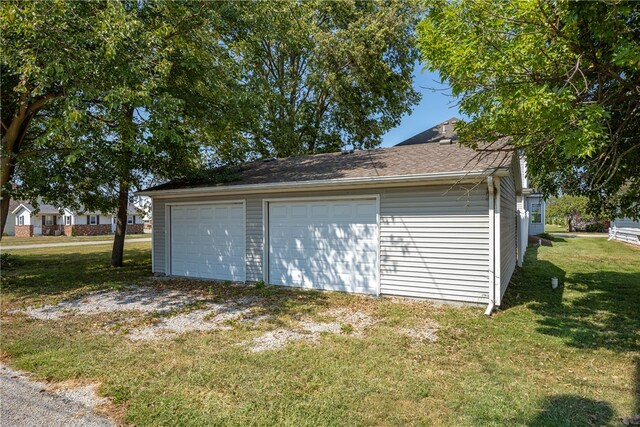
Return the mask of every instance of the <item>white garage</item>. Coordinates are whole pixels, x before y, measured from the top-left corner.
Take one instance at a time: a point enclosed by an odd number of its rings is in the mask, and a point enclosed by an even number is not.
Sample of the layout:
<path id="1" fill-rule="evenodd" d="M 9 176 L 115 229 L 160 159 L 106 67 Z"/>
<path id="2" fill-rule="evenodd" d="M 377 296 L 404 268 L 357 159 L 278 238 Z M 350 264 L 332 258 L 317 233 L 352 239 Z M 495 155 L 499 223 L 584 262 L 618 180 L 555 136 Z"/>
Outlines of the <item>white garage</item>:
<path id="1" fill-rule="evenodd" d="M 518 239 L 516 206 L 524 203 L 519 158 L 506 151 L 478 157 L 476 151 L 451 143 L 419 143 L 410 145 L 370 150 L 259 160 L 225 168 L 234 178 L 228 182 L 172 181 L 137 193 L 153 197 L 153 272 L 157 274 L 217 278 L 294 287 L 333 290 L 378 295 L 390 295 L 487 305 L 487 312 L 500 305 L 516 264 L 516 253 L 522 254 L 527 239 Z M 217 170 L 210 173 L 212 178 L 219 176 Z"/>
<path id="2" fill-rule="evenodd" d="M 374 294 L 379 293 L 378 278 L 378 204 L 376 198 L 358 199 L 297 201 L 267 201 L 268 211 L 268 268 L 267 277 L 270 284 Z"/>
<path id="3" fill-rule="evenodd" d="M 226 203 L 175 205 L 170 207 L 170 263 L 172 275 L 238 281 L 246 281 L 245 264 L 246 245 L 245 232 L 245 211 L 244 202 Z"/>

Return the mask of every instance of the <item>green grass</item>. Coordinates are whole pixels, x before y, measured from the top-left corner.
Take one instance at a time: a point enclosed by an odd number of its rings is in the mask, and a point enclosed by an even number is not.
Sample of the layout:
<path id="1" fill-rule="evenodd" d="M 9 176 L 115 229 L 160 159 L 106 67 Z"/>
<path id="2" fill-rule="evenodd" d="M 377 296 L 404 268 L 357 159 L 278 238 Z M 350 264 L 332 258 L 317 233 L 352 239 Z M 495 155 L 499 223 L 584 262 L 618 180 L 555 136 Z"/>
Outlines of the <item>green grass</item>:
<path id="1" fill-rule="evenodd" d="M 560 233 L 567 232 L 567 228 L 566 226 L 562 226 L 551 224 L 546 224 L 545 227 L 545 232 L 548 233 Z"/>
<path id="2" fill-rule="evenodd" d="M 89 241 L 113 241 L 114 237 L 111 233 L 110 235 L 88 236 L 40 236 L 26 237 L 4 236 L 2 237 L 1 246 L 13 246 L 38 244 L 63 243 Z M 150 238 L 151 234 L 135 234 L 126 236 L 126 240 L 132 240 L 140 238 Z"/>
<path id="3" fill-rule="evenodd" d="M 54 381 L 75 379 L 101 382 L 100 392 L 123 407 L 123 422 L 141 425 L 471 425 L 568 426 L 619 425 L 619 417 L 640 413 L 640 249 L 604 239 L 558 239 L 550 247 L 529 247 L 523 272 L 515 274 L 504 308 L 488 319 L 481 308 L 437 306 L 428 303 L 369 298 L 338 293 L 306 292 L 266 287 L 259 289 L 206 282 L 167 282 L 166 286 L 187 286 L 209 292 L 214 297 L 257 294 L 268 297 L 278 318 L 264 329 L 284 325 L 303 314 L 312 316 L 328 307 L 345 306 L 366 311 L 380 320 L 362 337 L 352 335 L 324 335 L 317 344 L 294 343 L 278 351 L 251 354 L 235 344 L 260 334 L 262 330 L 238 326 L 230 331 L 193 333 L 168 341 L 130 342 L 121 333 L 104 334 L 101 324 L 128 318 L 124 315 L 70 316 L 58 321 L 36 321 L 6 312 L 10 308 L 138 281 L 150 274 L 149 244 L 135 243 L 127 247 L 127 266 L 122 270 L 108 268 L 108 251 L 100 247 L 78 247 L 73 253 L 48 248 L 16 254 L 22 265 L 2 274 L 3 327 L 1 331 L 2 349 L 10 366 L 32 372 L 38 377 Z M 439 324 L 438 341 L 416 344 L 398 331 L 426 321 Z M 549 279 L 559 277 L 562 286 L 552 291 Z"/>

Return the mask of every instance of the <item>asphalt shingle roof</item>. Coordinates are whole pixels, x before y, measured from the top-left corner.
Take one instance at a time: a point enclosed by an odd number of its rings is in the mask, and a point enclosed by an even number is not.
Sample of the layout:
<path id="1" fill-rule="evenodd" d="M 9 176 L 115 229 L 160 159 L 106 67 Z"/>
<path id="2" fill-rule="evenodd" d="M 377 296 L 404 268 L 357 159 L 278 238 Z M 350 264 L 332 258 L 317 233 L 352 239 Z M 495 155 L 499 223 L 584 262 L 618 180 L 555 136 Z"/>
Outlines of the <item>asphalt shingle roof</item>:
<path id="1" fill-rule="evenodd" d="M 511 159 L 511 152 L 499 152 L 480 155 L 475 151 L 457 144 L 423 143 L 368 150 L 357 150 L 348 154 L 338 153 L 320 154 L 286 158 L 267 161 L 260 160 L 210 171 L 211 180 L 207 182 L 190 182 L 174 181 L 149 188 L 142 191 L 154 191 L 201 187 L 221 187 L 225 186 L 327 180 L 386 177 L 440 173 L 467 172 L 481 172 L 491 168 L 508 167 Z M 211 183 L 216 175 L 225 175 L 230 170 L 235 178 L 227 182 Z M 507 143 L 506 137 L 501 143 Z"/>
<path id="2" fill-rule="evenodd" d="M 455 128 L 456 123 L 460 121 L 460 119 L 455 117 L 450 118 L 450 119 L 436 125 L 414 136 L 403 141 L 396 145 L 397 146 L 411 145 L 418 144 L 438 142 L 447 139 L 453 140 L 453 141 L 457 140 L 457 134 Z"/>

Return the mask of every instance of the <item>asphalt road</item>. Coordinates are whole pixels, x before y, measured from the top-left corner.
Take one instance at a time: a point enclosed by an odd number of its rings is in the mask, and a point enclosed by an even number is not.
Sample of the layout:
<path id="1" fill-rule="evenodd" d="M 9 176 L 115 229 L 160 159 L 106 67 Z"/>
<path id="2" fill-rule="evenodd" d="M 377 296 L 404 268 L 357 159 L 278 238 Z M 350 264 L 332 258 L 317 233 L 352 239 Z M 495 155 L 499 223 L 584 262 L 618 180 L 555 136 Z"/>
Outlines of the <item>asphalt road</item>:
<path id="1" fill-rule="evenodd" d="M 116 425 L 110 420 L 97 414 L 80 399 L 53 392 L 47 391 L 47 384 L 31 380 L 24 374 L 0 364 L 0 426 L 27 427 L 39 426 L 44 427 L 57 427 L 61 426 L 72 427 L 112 427 Z"/>

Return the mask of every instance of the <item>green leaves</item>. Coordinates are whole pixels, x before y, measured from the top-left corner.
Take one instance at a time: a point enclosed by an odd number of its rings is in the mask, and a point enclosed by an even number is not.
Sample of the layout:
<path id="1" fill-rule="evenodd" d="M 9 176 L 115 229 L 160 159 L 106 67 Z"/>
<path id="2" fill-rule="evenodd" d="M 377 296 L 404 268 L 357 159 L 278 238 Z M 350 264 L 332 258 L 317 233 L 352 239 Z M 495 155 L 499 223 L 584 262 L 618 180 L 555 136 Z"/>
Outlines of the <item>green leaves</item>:
<path id="1" fill-rule="evenodd" d="M 451 84 L 453 94 L 460 98 L 460 110 L 471 117 L 471 122 L 460 127 L 462 139 L 470 143 L 475 140 L 494 141 L 504 136 L 511 136 L 514 149 L 523 149 L 528 155 L 532 182 L 548 196 L 560 192 L 586 195 L 594 209 L 607 209 L 611 215 L 640 216 L 640 201 L 634 188 L 640 187 L 640 45 L 636 30 L 640 27 L 640 4 L 632 2 L 548 2 L 456 1 L 430 0 L 426 2 L 427 16 L 418 26 L 418 44 L 427 69 L 439 71 L 441 76 Z"/>

